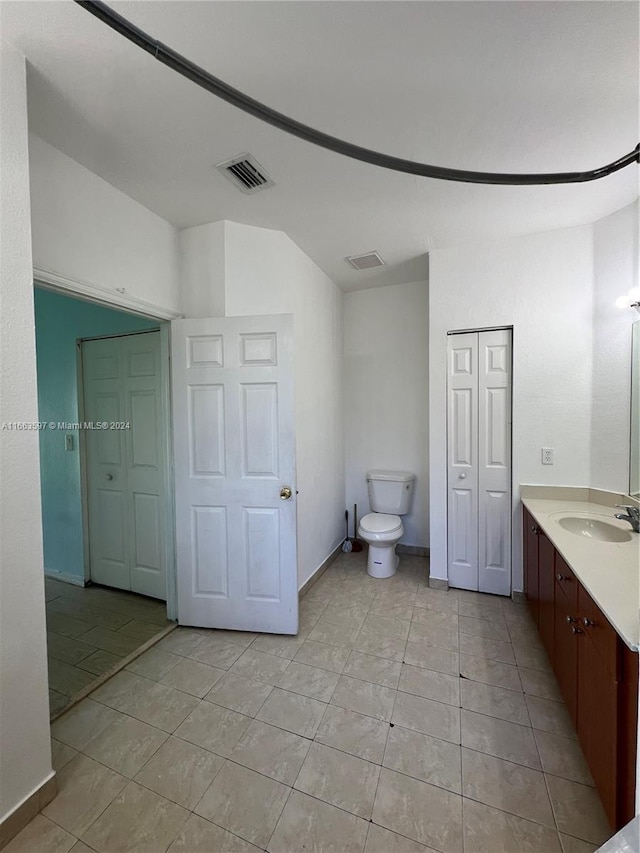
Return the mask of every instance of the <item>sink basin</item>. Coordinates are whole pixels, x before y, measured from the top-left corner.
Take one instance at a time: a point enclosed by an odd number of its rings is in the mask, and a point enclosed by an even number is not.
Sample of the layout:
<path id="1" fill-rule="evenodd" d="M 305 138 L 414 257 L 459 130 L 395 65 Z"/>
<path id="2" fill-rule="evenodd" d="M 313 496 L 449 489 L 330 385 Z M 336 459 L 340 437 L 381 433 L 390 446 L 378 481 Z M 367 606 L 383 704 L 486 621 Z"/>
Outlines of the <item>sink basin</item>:
<path id="1" fill-rule="evenodd" d="M 562 528 L 576 535 L 604 542 L 619 543 L 631 541 L 632 533 L 608 521 L 606 516 L 599 516 L 595 514 L 575 513 L 555 517 Z"/>

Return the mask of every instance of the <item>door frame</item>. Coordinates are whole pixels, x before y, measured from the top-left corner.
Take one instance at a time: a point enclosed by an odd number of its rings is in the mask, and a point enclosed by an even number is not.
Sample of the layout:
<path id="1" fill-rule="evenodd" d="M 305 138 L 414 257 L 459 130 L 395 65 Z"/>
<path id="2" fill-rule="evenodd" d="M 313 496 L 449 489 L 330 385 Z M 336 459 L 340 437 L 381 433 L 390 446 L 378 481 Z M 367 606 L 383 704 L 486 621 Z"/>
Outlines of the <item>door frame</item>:
<path id="1" fill-rule="evenodd" d="M 167 421 L 163 434 L 162 448 L 166 463 L 167 483 L 163 515 L 165 545 L 167 562 L 166 573 L 166 598 L 167 620 L 177 621 L 177 589 L 175 544 L 174 475 L 173 454 L 170 361 L 170 320 L 180 318 L 181 314 L 140 302 L 138 308 L 138 301 L 106 290 L 102 294 L 90 285 L 34 269 L 33 286 L 53 291 L 78 300 L 100 305 L 119 312 L 157 321 L 160 335 L 161 400 Z M 86 442 L 83 430 L 78 430 L 80 471 L 81 507 L 82 511 L 84 582 L 90 581 L 87 465 Z M 76 340 L 76 366 L 79 422 L 85 421 L 81 341 L 96 339 L 88 337 Z M 99 338 L 123 337 L 123 334 L 97 336 Z"/>
<path id="2" fill-rule="evenodd" d="M 510 335 L 510 382 L 511 386 L 510 403 L 510 419 L 509 424 L 511 436 L 510 445 L 510 514 L 509 537 L 510 569 L 510 590 L 509 597 L 513 597 L 513 565 L 514 504 L 515 485 L 514 480 L 513 418 L 514 404 L 514 325 L 500 325 L 496 326 L 459 329 L 447 331 L 446 335 L 447 339 L 457 335 L 470 334 L 497 331 L 507 331 Z M 449 414 L 449 370 L 448 347 L 447 343 L 445 401 L 445 433 L 446 437 L 445 448 L 446 481 L 446 527 L 447 531 L 446 544 L 447 584 L 448 585 L 449 548 L 449 514 L 448 510 L 449 488 L 449 429 L 450 425 Z"/>

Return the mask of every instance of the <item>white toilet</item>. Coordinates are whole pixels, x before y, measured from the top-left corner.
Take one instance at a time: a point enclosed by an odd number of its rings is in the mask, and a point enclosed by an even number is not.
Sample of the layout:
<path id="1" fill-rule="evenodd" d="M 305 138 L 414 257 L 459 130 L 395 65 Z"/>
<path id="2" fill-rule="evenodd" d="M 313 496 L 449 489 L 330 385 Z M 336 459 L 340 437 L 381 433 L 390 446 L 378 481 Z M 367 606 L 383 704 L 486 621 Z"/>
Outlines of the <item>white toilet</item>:
<path id="1" fill-rule="evenodd" d="M 405 531 L 400 516 L 406 514 L 409 510 L 415 482 L 415 474 L 405 471 L 373 470 L 366 473 L 370 506 L 373 511 L 361 518 L 357 535 L 369 544 L 367 571 L 370 576 L 377 578 L 389 578 L 395 573 L 399 560 L 395 553 L 395 547 Z"/>

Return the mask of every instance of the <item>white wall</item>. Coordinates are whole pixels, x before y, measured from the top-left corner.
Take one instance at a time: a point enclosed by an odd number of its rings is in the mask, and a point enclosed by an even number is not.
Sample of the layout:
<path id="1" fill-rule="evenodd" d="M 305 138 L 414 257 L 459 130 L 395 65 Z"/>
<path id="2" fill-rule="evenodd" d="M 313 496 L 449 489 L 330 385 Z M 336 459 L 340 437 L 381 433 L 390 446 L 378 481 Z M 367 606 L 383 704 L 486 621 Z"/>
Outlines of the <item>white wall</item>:
<path id="1" fill-rule="evenodd" d="M 219 228 L 209 230 L 210 243 L 206 240 L 208 226 L 195 235 L 182 234 L 183 268 L 202 272 L 185 279 L 184 304 L 197 311 L 213 310 L 211 291 L 219 286 L 219 266 L 212 259 L 217 251 L 223 251 L 225 287 L 224 300 L 226 316 L 292 313 L 294 326 L 296 442 L 298 503 L 298 582 L 301 587 L 343 538 L 344 490 L 344 467 L 342 405 L 342 292 L 284 233 L 225 221 L 222 247 Z"/>
<path id="2" fill-rule="evenodd" d="M 0 822 L 52 776 L 49 728 L 42 540 L 40 524 L 40 486 L 38 432 L 0 430 L 0 768 Z M 1 404 L 0 421 L 38 421 L 30 227 L 25 58 L 0 41 L 0 170 L 2 182 L 0 222 L 0 394 Z"/>
<path id="3" fill-rule="evenodd" d="M 127 297 L 139 300 L 148 307 L 156 306 L 174 312 L 181 312 L 178 263 L 179 259 L 178 233 L 174 227 L 35 135 L 30 133 L 29 143 L 33 253 L 33 267 L 93 286 L 98 296 L 106 292 L 117 305 L 122 299 L 117 290 L 124 288 Z"/>
<path id="4" fill-rule="evenodd" d="M 365 476 L 370 468 L 387 468 L 413 471 L 417 477 L 412 510 L 403 520 L 405 531 L 402 543 L 422 547 L 429 546 L 428 483 L 428 287 L 425 281 L 346 293 L 344 297 L 344 390 L 346 481 L 346 501 L 350 516 L 350 532 L 353 528 L 353 505 L 357 504 L 359 518 L 370 511 Z"/>
<path id="5" fill-rule="evenodd" d="M 225 317 L 225 239 L 226 223 L 221 221 L 183 230 L 179 234 L 180 256 L 180 277 L 183 301 L 183 310 L 186 317 Z"/>
<path id="6" fill-rule="evenodd" d="M 629 489 L 629 469 L 631 353 L 631 326 L 634 321 L 640 321 L 640 315 L 633 309 L 616 307 L 615 300 L 638 285 L 638 261 L 639 203 L 636 202 L 594 223 L 593 386 L 591 465 L 591 485 L 596 488 L 627 493 Z"/>
<path id="7" fill-rule="evenodd" d="M 592 226 L 588 225 L 502 241 L 433 251 L 430 256 L 429 307 L 430 372 L 430 505 L 431 577 L 446 578 L 446 335 L 448 331 L 496 326 L 513 326 L 514 389 L 513 398 L 513 590 L 522 590 L 521 514 L 518 487 L 522 483 L 588 486 L 591 450 L 592 298 L 593 285 Z M 541 466 L 541 446 L 555 447 L 556 465 Z"/>

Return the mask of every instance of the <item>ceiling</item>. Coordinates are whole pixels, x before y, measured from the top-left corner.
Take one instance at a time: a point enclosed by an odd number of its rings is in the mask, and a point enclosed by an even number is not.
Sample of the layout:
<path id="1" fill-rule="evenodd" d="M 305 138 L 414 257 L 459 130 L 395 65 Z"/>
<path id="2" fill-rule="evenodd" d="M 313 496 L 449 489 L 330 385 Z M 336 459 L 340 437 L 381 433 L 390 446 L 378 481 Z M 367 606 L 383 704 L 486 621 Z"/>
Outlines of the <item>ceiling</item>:
<path id="1" fill-rule="evenodd" d="M 253 1 L 111 2 L 112 7 L 147 32 L 238 89 L 297 120 L 354 143 L 397 156 L 460 169 L 520 172 L 580 170 L 601 166 L 631 151 L 638 141 L 638 4 L 634 2 L 483 2 L 429 2 Z M 638 195 L 638 168 L 634 166 L 590 184 L 542 187 L 508 187 L 459 184 L 408 176 L 350 160 L 287 135 L 231 107 L 155 61 L 70 0 L 39 2 L 4 0 L 0 5 L 2 36 L 28 56 L 29 125 L 36 134 L 179 228 L 226 219 L 285 231 L 344 290 L 424 279 L 426 252 L 433 248 L 547 230 L 593 221 L 633 201 Z M 240 193 L 213 168 L 216 162 L 250 151 L 274 177 L 277 186 L 250 196 Z M 344 256 L 378 250 L 388 266 L 363 272 L 351 269 Z"/>

